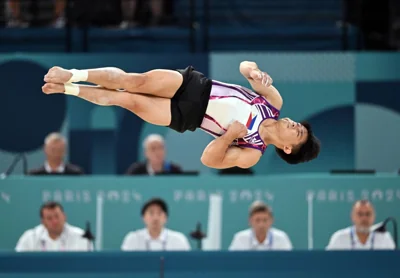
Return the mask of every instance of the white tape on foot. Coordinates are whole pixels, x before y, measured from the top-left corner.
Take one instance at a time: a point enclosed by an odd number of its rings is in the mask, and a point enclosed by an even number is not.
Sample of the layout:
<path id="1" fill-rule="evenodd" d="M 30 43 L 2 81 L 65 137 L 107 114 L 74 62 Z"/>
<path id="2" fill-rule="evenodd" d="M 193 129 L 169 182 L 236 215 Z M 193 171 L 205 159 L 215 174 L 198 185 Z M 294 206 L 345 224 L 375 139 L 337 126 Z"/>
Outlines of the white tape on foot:
<path id="1" fill-rule="evenodd" d="M 68 71 L 72 73 L 72 77 L 69 79 L 67 83 L 71 83 L 78 82 L 86 81 L 88 78 L 88 71 L 86 70 L 82 70 L 72 69 Z"/>
<path id="2" fill-rule="evenodd" d="M 80 91 L 79 85 L 70 83 L 65 83 L 64 86 L 65 90 L 65 94 L 70 95 L 78 96 Z"/>

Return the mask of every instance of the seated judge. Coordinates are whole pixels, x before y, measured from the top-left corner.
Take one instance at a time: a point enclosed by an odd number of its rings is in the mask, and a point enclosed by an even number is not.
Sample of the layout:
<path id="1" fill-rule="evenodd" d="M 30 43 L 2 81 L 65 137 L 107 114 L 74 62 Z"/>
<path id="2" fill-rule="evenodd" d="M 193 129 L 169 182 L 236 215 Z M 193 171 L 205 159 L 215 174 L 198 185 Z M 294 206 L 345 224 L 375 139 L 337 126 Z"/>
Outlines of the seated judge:
<path id="1" fill-rule="evenodd" d="M 124 239 L 121 248 L 124 251 L 187 251 L 191 250 L 189 242 L 185 235 L 177 231 L 171 230 L 166 227 L 169 214 L 168 211 L 168 207 L 165 201 L 159 198 L 153 198 L 144 204 L 141 211 L 141 215 L 145 225 L 145 228 L 129 232 Z"/>
<path id="2" fill-rule="evenodd" d="M 89 251 L 93 250 L 92 244 L 86 239 L 82 237 L 84 231 L 80 228 L 67 223 L 67 218 L 62 205 L 59 203 L 53 201 L 49 201 L 41 206 L 40 211 L 41 224 L 25 231 L 20 238 L 15 249 L 18 252 L 60 252 L 71 251 L 75 252 L 82 251 Z"/>
<path id="3" fill-rule="evenodd" d="M 278 250 L 283 251 L 292 250 L 292 244 L 287 234 L 283 231 L 273 227 L 274 218 L 271 209 L 264 203 L 260 201 L 256 201 L 250 206 L 249 213 L 249 222 L 250 228 L 237 232 L 234 236 L 230 246 L 228 250 L 235 251 L 263 251 Z"/>
<path id="4" fill-rule="evenodd" d="M 180 166 L 174 163 L 167 161 L 165 157 L 166 153 L 164 140 L 162 136 L 158 134 L 151 134 L 144 139 L 143 145 L 144 153 L 147 161 L 133 163 L 126 172 L 126 175 L 148 175 L 150 176 L 160 174 L 181 174 L 182 170 Z"/>
<path id="5" fill-rule="evenodd" d="M 354 203 L 351 214 L 352 226 L 336 231 L 331 237 L 328 245 L 325 249 L 330 250 L 392 250 L 396 248 L 393 240 L 389 232 L 380 232 L 374 231 L 373 225 L 375 221 L 375 210 L 373 204 L 367 200 L 359 200 Z"/>
<path id="6" fill-rule="evenodd" d="M 44 147 L 44 151 L 46 158 L 46 160 L 42 166 L 36 169 L 29 171 L 29 175 L 82 175 L 84 174 L 83 170 L 79 167 L 75 165 L 68 163 L 64 162 L 67 144 L 66 138 L 62 134 L 58 133 L 51 133 L 45 138 Z"/>

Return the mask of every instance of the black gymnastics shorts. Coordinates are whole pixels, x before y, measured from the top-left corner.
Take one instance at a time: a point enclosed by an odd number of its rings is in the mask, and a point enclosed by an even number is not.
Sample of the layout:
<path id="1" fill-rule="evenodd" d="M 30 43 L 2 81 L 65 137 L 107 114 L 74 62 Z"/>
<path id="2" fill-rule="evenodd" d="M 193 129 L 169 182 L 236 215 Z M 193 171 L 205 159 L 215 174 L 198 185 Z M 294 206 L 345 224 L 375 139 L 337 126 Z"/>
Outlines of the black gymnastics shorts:
<path id="1" fill-rule="evenodd" d="M 190 66 L 183 70 L 177 70 L 183 75 L 183 81 L 181 86 L 177 91 L 171 101 L 171 122 L 169 126 L 172 129 L 178 132 L 182 133 L 188 130 L 195 131 L 202 123 L 207 108 L 212 86 L 212 81 L 206 77 L 201 73 L 196 71 L 192 66 Z"/>

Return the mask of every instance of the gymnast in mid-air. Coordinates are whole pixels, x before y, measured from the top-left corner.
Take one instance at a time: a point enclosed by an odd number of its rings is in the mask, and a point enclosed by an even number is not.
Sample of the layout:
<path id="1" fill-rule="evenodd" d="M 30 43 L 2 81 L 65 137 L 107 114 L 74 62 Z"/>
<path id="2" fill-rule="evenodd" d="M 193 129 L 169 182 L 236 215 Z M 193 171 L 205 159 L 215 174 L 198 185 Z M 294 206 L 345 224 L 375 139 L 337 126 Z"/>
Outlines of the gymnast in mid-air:
<path id="1" fill-rule="evenodd" d="M 260 159 L 268 145 L 274 145 L 278 155 L 289 164 L 296 164 L 309 161 L 317 157 L 320 151 L 320 142 L 313 133 L 310 124 L 303 122 L 299 123 L 287 118 L 278 119 L 283 102 L 281 95 L 272 84 L 272 78 L 266 73 L 260 70 L 256 63 L 245 61 L 240 64 L 240 72 L 249 82 L 253 90 L 234 84 L 229 84 L 210 79 L 190 66 L 183 70 L 171 70 L 157 69 L 142 73 L 127 73 L 120 69 L 112 67 L 82 70 L 67 70 L 60 67 L 52 67 L 44 77 L 45 85 L 41 88 L 45 94 L 62 93 L 75 96 L 101 106 L 119 106 L 132 112 L 148 123 L 161 126 L 166 126 L 180 133 L 200 129 L 215 137 L 204 150 L 201 159 L 202 163 L 209 167 L 219 169 L 234 167 L 249 168 L 255 165 Z M 99 86 L 81 85 L 77 82 L 89 82 Z"/>

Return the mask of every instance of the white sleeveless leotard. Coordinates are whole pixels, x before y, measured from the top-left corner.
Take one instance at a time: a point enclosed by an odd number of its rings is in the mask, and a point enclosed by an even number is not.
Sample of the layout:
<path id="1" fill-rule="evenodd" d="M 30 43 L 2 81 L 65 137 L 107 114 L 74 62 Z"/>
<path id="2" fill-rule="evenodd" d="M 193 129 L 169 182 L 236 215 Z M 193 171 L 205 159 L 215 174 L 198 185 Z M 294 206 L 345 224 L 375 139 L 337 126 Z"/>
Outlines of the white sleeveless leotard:
<path id="1" fill-rule="evenodd" d="M 267 147 L 260 136 L 258 131 L 261 124 L 264 120 L 271 118 L 277 120 L 279 116 L 280 111 L 274 107 L 262 96 L 246 88 L 237 85 L 225 83 L 213 80 L 210 97 L 206 112 L 200 127 L 201 129 L 215 137 L 218 137 L 225 133 L 230 124 L 234 121 L 238 121 L 247 127 L 248 132 L 245 137 L 236 139 L 232 144 L 246 148 L 253 148 L 259 150 L 263 153 Z"/>

